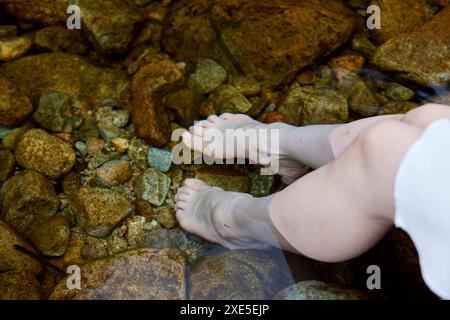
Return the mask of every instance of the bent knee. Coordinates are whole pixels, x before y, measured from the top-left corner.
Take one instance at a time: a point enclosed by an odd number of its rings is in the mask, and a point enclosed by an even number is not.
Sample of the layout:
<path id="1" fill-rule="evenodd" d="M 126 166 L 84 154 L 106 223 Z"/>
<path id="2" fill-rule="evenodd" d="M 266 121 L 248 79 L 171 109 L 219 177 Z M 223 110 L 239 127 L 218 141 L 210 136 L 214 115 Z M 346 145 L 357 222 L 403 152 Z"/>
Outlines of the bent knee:
<path id="1" fill-rule="evenodd" d="M 393 120 L 389 120 L 371 125 L 361 132 L 358 140 L 362 154 L 363 163 L 365 168 L 376 172 L 388 166 L 394 166 L 400 163 L 404 155 L 412 144 L 419 138 L 422 133 L 423 129 L 411 125 L 400 121 Z"/>
<path id="2" fill-rule="evenodd" d="M 412 125 L 418 126 L 424 128 L 433 122 L 440 119 L 446 119 L 444 118 L 450 119 L 450 107 L 445 105 L 428 103 L 423 106 L 414 109 L 405 114 L 402 121 Z"/>

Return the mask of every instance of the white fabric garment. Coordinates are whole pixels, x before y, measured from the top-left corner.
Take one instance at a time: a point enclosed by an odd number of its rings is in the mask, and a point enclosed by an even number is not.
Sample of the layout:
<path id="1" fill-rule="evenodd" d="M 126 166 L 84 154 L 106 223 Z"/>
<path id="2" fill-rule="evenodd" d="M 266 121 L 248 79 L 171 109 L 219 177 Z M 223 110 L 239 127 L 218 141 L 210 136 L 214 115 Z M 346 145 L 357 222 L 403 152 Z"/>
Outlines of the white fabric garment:
<path id="1" fill-rule="evenodd" d="M 428 126 L 421 137 L 413 144 L 400 165 L 395 182 L 395 202 L 396 208 L 395 225 L 408 233 L 412 239 L 418 251 L 422 275 L 426 283 L 433 292 L 443 299 L 450 299 L 450 120 L 443 119 L 434 122 Z"/>

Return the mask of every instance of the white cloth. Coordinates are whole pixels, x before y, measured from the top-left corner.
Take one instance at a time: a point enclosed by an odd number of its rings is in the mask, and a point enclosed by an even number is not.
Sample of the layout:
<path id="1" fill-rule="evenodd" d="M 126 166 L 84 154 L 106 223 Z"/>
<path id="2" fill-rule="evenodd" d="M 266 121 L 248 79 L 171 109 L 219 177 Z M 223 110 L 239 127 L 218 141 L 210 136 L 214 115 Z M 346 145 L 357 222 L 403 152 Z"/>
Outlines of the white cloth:
<path id="1" fill-rule="evenodd" d="M 443 119 L 434 122 L 428 126 L 421 137 L 413 144 L 400 165 L 395 182 L 395 202 L 396 208 L 395 225 L 408 233 L 412 239 L 418 251 L 422 275 L 426 283 L 433 292 L 444 299 L 450 299 L 450 120 Z"/>

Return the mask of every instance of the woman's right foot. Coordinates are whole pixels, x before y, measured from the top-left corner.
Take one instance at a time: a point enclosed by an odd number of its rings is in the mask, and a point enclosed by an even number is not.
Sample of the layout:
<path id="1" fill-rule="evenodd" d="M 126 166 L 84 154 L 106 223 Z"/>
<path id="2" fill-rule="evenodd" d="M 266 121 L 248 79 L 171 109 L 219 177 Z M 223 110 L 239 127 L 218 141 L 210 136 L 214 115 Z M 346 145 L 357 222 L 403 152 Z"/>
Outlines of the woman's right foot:
<path id="1" fill-rule="evenodd" d="M 243 156 L 251 161 L 251 163 L 267 166 L 278 159 L 278 170 L 271 173 L 280 175 L 290 180 L 295 179 L 303 175 L 308 171 L 307 167 L 298 161 L 290 157 L 283 146 L 291 132 L 293 127 L 287 124 L 281 123 L 275 123 L 267 124 L 259 122 L 244 114 L 235 114 L 225 113 L 219 116 L 213 115 L 191 127 L 183 136 L 183 142 L 191 149 L 216 160 L 221 160 L 234 159 Z M 244 145 L 238 142 L 240 135 L 244 135 L 244 137 L 257 136 L 257 141 L 250 143 L 244 141 Z M 271 130 L 279 130 L 278 141 L 271 141 Z M 264 144 L 260 140 L 259 132 L 263 133 L 267 140 Z M 233 130 L 234 135 L 227 138 L 227 130 Z"/>

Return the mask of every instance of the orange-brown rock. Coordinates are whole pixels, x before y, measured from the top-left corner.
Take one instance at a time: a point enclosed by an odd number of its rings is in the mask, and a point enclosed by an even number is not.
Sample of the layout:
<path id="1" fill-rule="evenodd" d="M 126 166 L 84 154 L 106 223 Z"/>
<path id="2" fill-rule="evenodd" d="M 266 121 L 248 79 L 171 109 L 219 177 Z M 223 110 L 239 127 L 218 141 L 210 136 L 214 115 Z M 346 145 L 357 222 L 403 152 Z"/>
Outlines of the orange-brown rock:
<path id="1" fill-rule="evenodd" d="M 169 119 L 162 101 L 163 96 L 179 86 L 183 80 L 183 73 L 172 60 L 155 58 L 153 61 L 141 67 L 134 76 L 132 82 L 132 98 L 134 107 L 132 117 L 133 124 L 136 128 L 138 136 L 144 139 L 154 146 L 160 147 L 166 145 L 170 139 L 170 130 Z"/>

